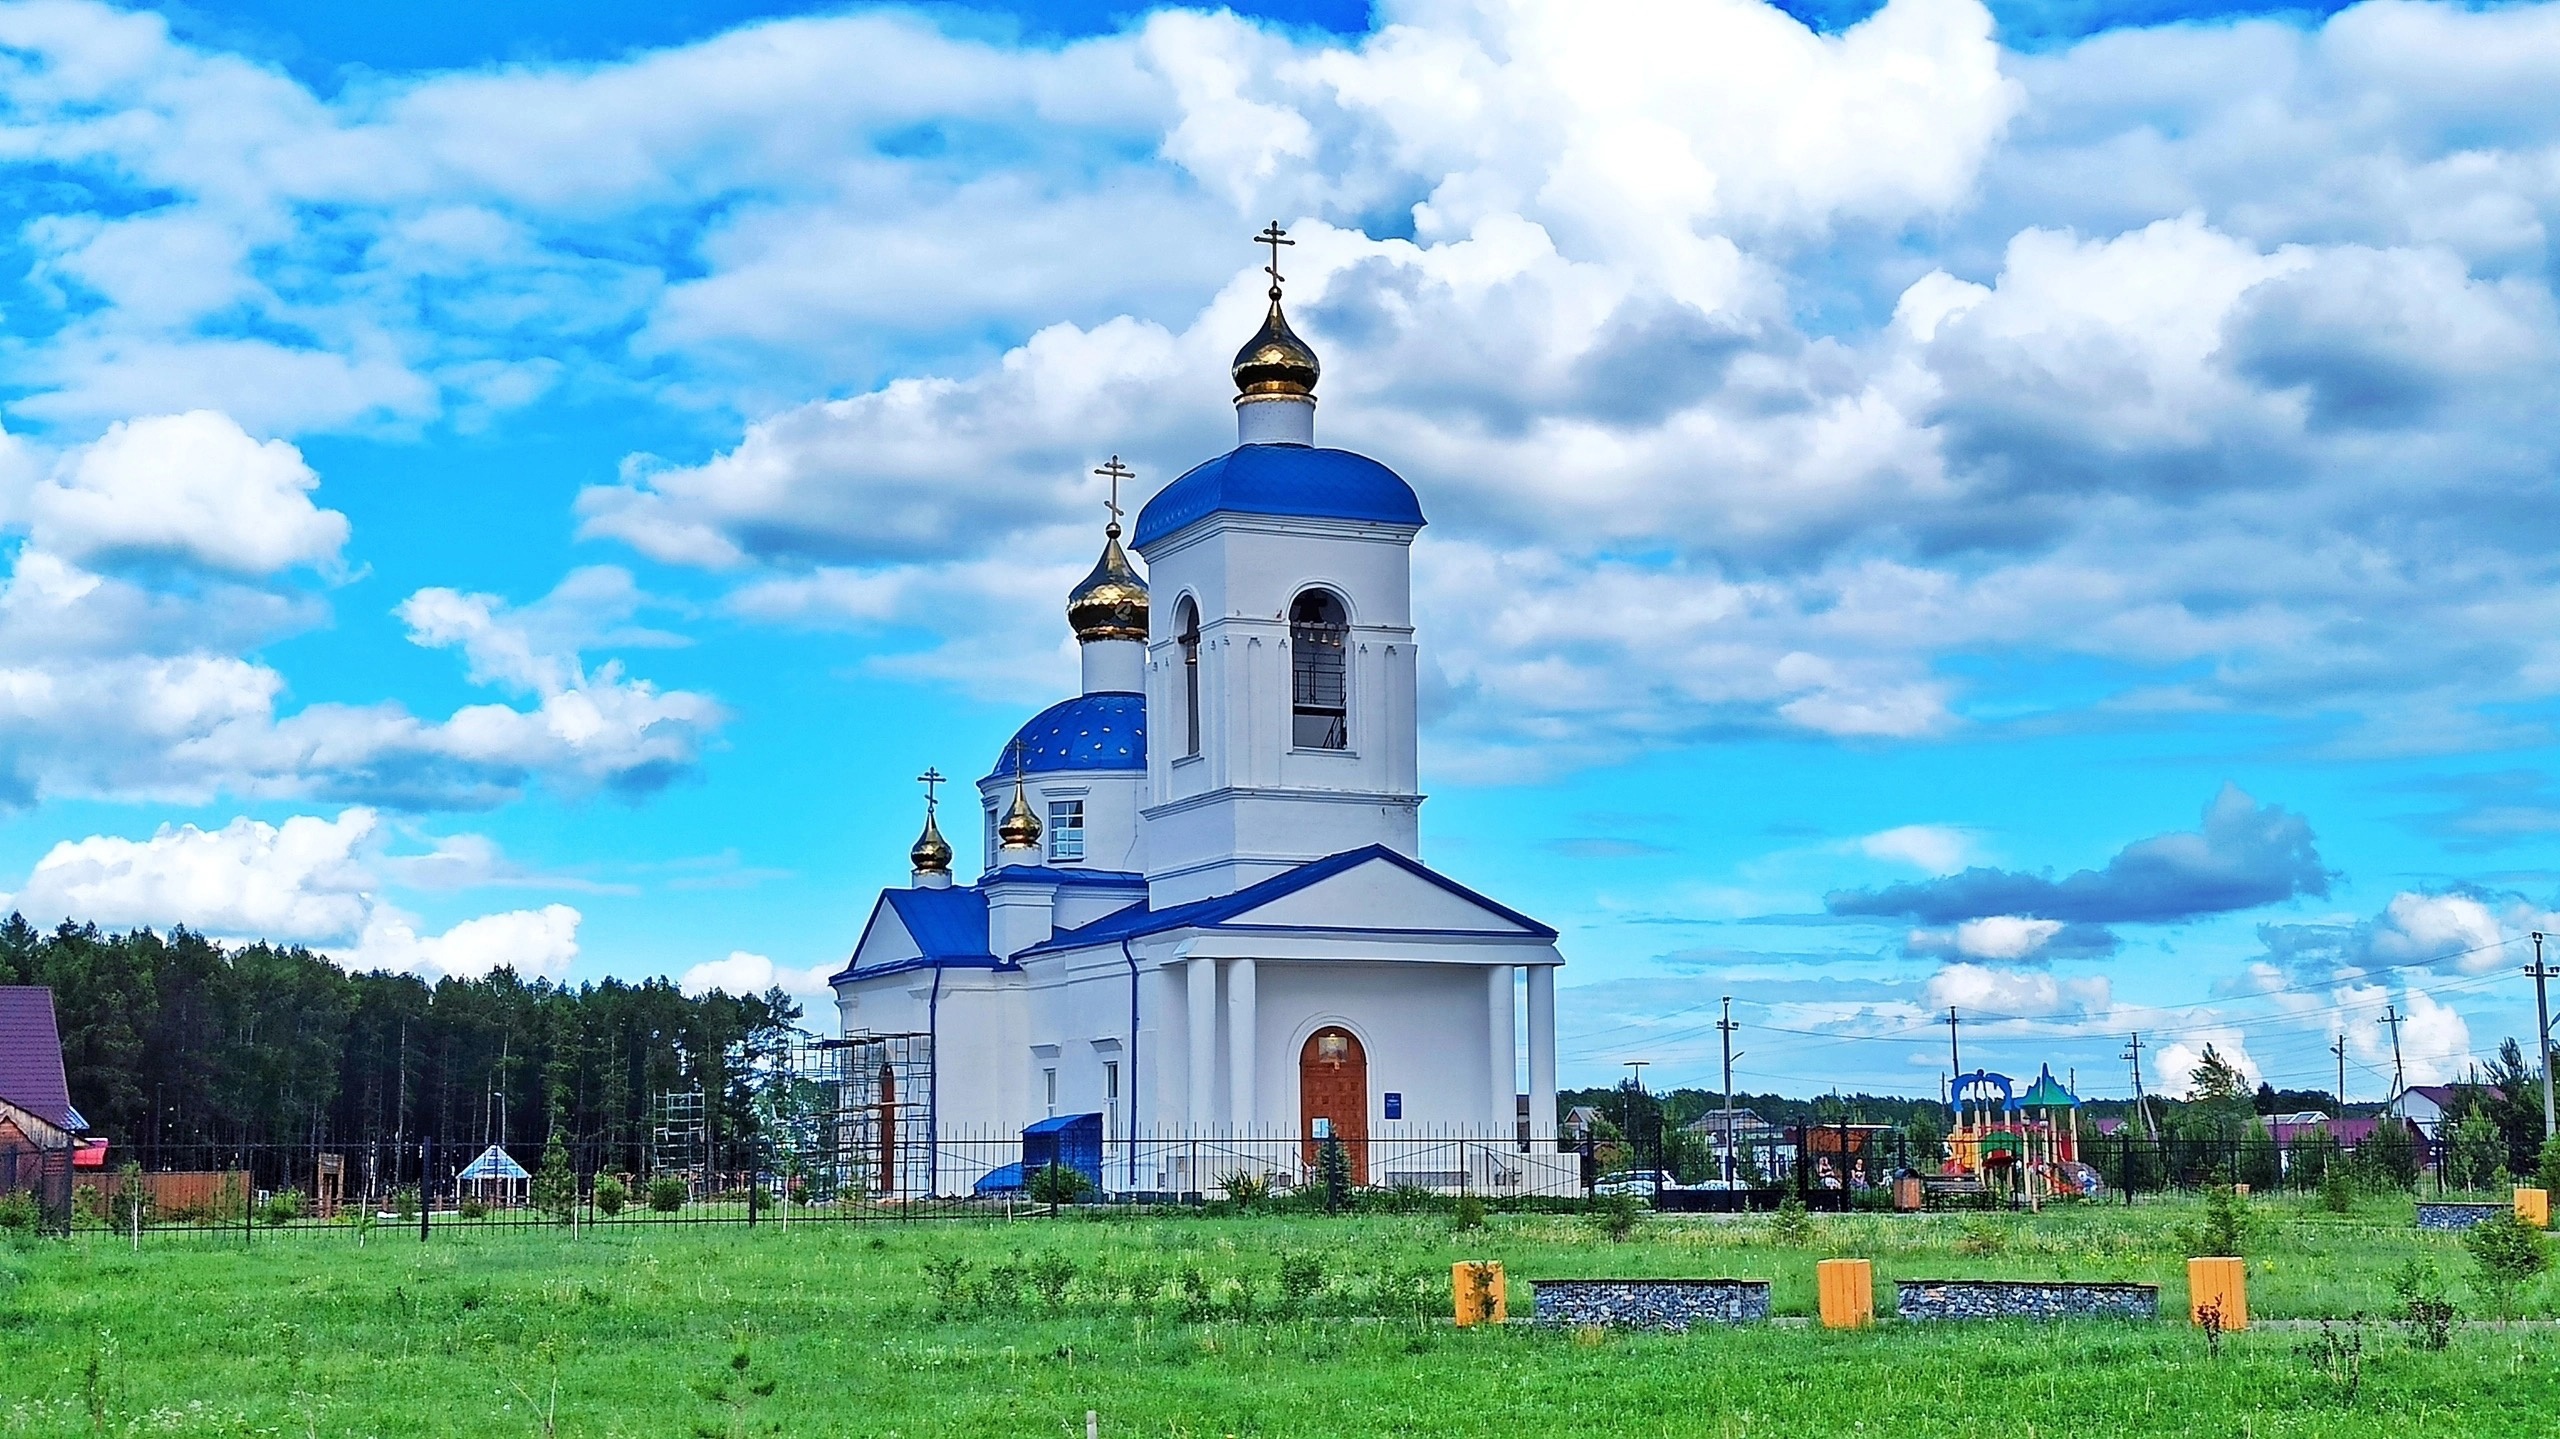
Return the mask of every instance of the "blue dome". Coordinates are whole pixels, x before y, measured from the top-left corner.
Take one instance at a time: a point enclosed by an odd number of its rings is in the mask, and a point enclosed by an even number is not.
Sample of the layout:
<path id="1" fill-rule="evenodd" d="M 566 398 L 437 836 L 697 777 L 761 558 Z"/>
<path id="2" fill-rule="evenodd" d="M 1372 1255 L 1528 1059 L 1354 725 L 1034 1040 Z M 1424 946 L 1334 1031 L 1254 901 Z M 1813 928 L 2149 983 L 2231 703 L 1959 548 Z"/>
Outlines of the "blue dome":
<path id="1" fill-rule="evenodd" d="M 1045 709 L 1021 727 L 999 755 L 988 779 L 1012 775 L 1016 742 L 1021 746 L 1022 771 L 1025 775 L 1064 771 L 1144 769 L 1146 762 L 1144 696 L 1135 693 L 1105 692 L 1078 696 Z"/>
<path id="2" fill-rule="evenodd" d="M 1416 495 L 1408 484 L 1382 463 L 1349 451 L 1288 444 L 1248 444 L 1207 461 L 1176 479 L 1146 504 L 1137 520 L 1132 544 L 1140 550 L 1215 512 L 1354 520 L 1420 527 L 1425 523 Z"/>

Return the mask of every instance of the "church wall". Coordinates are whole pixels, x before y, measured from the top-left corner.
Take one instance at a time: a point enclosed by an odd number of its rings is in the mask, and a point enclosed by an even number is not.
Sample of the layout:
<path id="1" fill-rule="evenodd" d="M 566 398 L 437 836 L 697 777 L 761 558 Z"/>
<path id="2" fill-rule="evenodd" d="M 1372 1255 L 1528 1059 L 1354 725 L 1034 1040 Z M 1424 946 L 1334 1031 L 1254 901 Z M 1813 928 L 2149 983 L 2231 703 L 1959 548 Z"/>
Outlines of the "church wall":
<path id="1" fill-rule="evenodd" d="M 1025 797 L 1044 826 L 1040 862 L 1068 868 L 1141 872 L 1144 866 L 1139 809 L 1146 795 L 1145 771 L 1070 770 L 1027 774 L 1024 778 Z M 996 775 L 980 781 L 982 870 L 992 867 L 997 856 L 996 825 L 1011 802 L 1013 783 L 1011 775 Z M 1055 855 L 1054 835 L 1048 833 L 1054 801 L 1081 801 L 1085 807 L 1084 853 L 1080 859 Z"/>
<path id="2" fill-rule="evenodd" d="M 1375 1139 L 1453 1131 L 1482 1133 L 1497 1110 L 1490 1086 L 1489 1009 L 1484 968 L 1470 965 L 1365 964 L 1354 961 L 1263 961 L 1256 963 L 1258 1127 L 1294 1134 L 1298 1124 L 1299 1055 L 1305 1039 L 1325 1023 L 1340 1023 L 1361 1039 L 1368 1058 L 1370 1131 Z M 1391 1090 L 1403 1094 L 1403 1121 L 1385 1120 L 1382 1096 Z"/>

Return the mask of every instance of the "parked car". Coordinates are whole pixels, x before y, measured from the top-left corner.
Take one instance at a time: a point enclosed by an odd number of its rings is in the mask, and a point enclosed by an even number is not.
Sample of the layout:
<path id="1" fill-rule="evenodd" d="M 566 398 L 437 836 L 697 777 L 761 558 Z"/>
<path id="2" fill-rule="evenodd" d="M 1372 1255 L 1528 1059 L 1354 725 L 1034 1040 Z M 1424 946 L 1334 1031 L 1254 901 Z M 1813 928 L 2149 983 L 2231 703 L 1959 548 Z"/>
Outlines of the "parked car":
<path id="1" fill-rule="evenodd" d="M 1663 1189 L 1680 1187 L 1668 1175 L 1659 1171 L 1618 1171 L 1601 1177 L 1595 1184 L 1593 1193 L 1604 1196 L 1626 1194 L 1642 1198 L 1650 1198 Z"/>

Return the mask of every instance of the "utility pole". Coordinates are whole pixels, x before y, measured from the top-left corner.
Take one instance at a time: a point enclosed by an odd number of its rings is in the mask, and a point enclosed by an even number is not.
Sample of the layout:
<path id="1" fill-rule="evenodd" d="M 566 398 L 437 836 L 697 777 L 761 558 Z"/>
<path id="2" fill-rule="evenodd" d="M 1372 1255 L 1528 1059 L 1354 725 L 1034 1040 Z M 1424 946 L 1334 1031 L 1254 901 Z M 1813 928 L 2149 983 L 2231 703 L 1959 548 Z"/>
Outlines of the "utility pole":
<path id="1" fill-rule="evenodd" d="M 2542 951 L 2544 935 L 2539 931 L 2531 934 L 2535 955 L 2534 964 L 2528 972 L 2536 983 L 2539 1055 L 2542 1074 L 2546 1139 L 2551 1138 L 2560 1127 L 2555 1125 L 2554 1086 L 2551 1058 L 2552 1048 L 2546 982 L 2554 972 L 2544 964 Z"/>
<path id="2" fill-rule="evenodd" d="M 1725 1041 L 1725 1141 L 1722 1146 L 1725 1157 L 1725 1188 L 1733 1188 L 1733 1028 L 1733 995 L 1725 996 L 1725 1017 L 1714 1024 Z"/>
<path id="3" fill-rule="evenodd" d="M 1959 1020 L 1957 1008 L 1951 1004 L 1948 1009 L 1947 1021 L 1950 1031 L 1951 1079 L 1951 1097 L 1960 1090 L 1962 1073 L 1958 1040 L 1958 1030 Z"/>
<path id="4" fill-rule="evenodd" d="M 1633 1098 L 1644 1093 L 1640 1070 L 1651 1062 L 1639 1060 L 1623 1062 L 1633 1071 L 1633 1090 L 1622 1107 L 1625 1118 L 1625 1129 L 1631 1158 L 1637 1155 L 1639 1148 L 1633 1118 Z"/>
<path id="5" fill-rule="evenodd" d="M 2402 1057 L 2399 1026 L 2405 1021 L 2405 1017 L 2396 1014 L 2396 1005 L 2386 1005 L 2386 1014 L 2377 1022 L 2390 1028 L 2394 1060 L 2394 1070 L 2391 1093 L 2391 1100 L 2398 1100 L 2405 1088 L 2405 1072 Z"/>
<path id="6" fill-rule="evenodd" d="M 2335 1099 L 2339 1117 L 2343 1118 L 2346 1105 L 2346 1050 L 2344 1033 L 2339 1033 L 2332 1048 L 2337 1064 L 2337 1085 Z"/>
<path id="7" fill-rule="evenodd" d="M 2142 1079 L 2140 1053 L 2144 1046 L 2137 1031 L 2129 1034 L 2129 1046 L 2122 1057 L 2129 1059 L 2132 1065 L 2132 1081 L 2138 1112 L 2142 1120 L 2147 1138 L 2157 1140 L 2157 1131 L 2151 1117 Z"/>

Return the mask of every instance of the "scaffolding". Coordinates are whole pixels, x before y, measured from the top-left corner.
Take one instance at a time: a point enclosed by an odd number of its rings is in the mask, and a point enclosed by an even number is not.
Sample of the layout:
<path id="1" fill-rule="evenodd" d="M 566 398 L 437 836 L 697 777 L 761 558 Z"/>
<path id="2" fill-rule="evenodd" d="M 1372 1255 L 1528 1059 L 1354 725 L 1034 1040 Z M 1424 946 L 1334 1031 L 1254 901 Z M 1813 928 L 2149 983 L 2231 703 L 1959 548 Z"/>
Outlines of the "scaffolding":
<path id="1" fill-rule="evenodd" d="M 840 1039 L 796 1038 L 753 1080 L 763 1169 L 800 1203 L 916 1199 L 934 1191 L 930 1110 L 932 1048 L 930 1036 L 921 1033 L 858 1034 Z"/>
<path id="2" fill-rule="evenodd" d="M 659 1092 L 653 1110 L 648 1176 L 652 1179 L 672 1177 L 685 1181 L 689 1195 L 699 1198 L 709 1193 L 710 1163 L 710 1138 L 705 1094 L 699 1089 Z"/>

